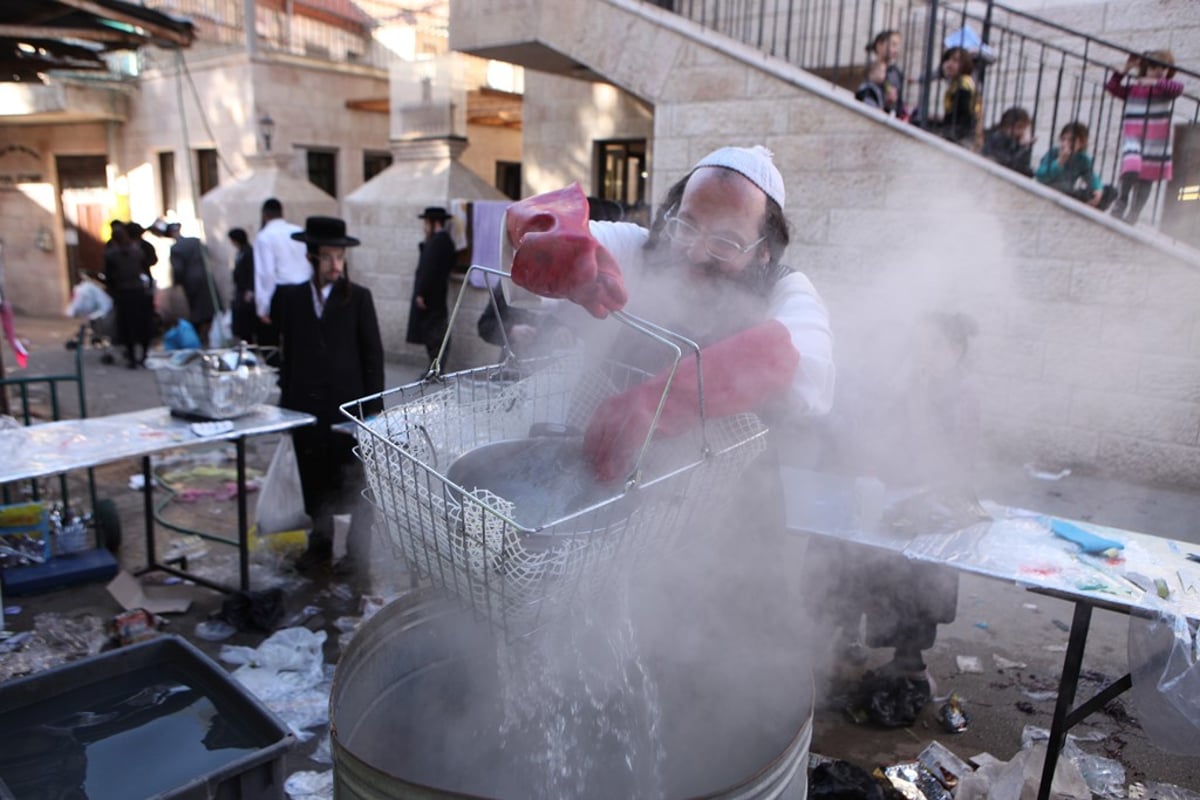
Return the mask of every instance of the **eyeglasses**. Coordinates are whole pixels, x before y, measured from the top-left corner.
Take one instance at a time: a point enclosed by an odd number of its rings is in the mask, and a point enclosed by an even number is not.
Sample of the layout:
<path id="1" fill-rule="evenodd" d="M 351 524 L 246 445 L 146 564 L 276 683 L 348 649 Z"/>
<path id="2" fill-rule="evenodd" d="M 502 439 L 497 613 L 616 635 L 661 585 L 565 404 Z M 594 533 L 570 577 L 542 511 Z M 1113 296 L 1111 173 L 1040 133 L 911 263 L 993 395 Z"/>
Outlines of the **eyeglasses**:
<path id="1" fill-rule="evenodd" d="M 706 234 L 701 230 L 676 216 L 667 216 L 665 223 L 665 235 L 680 246 L 689 249 L 703 240 L 706 254 L 720 262 L 727 262 L 749 253 L 766 239 L 765 235 L 744 246 L 733 240 Z"/>

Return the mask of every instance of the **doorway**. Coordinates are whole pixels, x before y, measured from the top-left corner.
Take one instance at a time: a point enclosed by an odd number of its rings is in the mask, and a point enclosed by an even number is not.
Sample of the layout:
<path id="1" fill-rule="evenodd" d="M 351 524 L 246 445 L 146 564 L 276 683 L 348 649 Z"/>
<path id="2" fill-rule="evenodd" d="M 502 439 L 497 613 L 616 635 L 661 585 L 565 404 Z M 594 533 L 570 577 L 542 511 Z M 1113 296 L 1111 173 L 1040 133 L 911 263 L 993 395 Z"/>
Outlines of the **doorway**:
<path id="1" fill-rule="evenodd" d="M 106 156 L 58 156 L 56 159 L 64 218 L 68 279 L 71 287 L 78 283 L 82 274 L 95 275 L 103 271 L 103 250 L 108 221 L 106 218 L 110 197 L 107 187 Z"/>

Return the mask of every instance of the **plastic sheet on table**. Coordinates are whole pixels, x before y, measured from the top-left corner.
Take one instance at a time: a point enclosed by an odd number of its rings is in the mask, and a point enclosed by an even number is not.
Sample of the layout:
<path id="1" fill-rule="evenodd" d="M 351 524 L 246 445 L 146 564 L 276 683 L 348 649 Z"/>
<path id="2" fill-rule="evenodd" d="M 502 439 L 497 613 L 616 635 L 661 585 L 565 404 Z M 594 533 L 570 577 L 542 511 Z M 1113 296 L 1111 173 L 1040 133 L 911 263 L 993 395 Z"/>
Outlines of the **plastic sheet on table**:
<path id="1" fill-rule="evenodd" d="M 1015 571 L 1041 586 L 1073 593 L 1081 592 L 1136 597 L 1143 592 L 1123 576 L 1124 568 L 1121 563 L 1109 564 L 1107 558 L 1080 553 L 1078 546 L 1058 537 L 1039 519 L 1033 516 L 1004 518 L 974 525 L 951 534 L 924 535 L 915 537 L 905 549 L 904 554 L 913 559 L 967 567 L 972 572 L 1011 581 Z"/>

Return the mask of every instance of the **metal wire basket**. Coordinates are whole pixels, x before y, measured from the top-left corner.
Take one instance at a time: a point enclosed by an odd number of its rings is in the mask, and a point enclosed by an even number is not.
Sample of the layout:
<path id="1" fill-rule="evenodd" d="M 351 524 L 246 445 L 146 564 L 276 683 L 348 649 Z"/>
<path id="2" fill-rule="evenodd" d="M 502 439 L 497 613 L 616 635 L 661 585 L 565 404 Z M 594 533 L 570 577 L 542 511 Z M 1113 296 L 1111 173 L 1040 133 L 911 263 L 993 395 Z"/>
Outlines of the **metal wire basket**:
<path id="1" fill-rule="evenodd" d="M 485 489 L 456 483 L 450 472 L 457 459 L 479 447 L 519 439 L 541 425 L 582 431 L 600 401 L 648 378 L 644 371 L 611 361 L 599 363 L 574 355 L 497 364 L 442 376 L 433 371 L 422 380 L 342 405 L 342 411 L 356 423 L 359 456 L 364 464 L 369 496 L 379 511 L 380 524 L 412 572 L 457 596 L 511 639 L 524 636 L 565 614 L 612 582 L 627 567 L 669 547 L 693 521 L 713 512 L 738 474 L 765 449 L 765 426 L 751 413 L 704 421 L 693 433 L 662 441 L 648 437 L 628 480 L 608 489 L 611 493 L 552 519 L 526 514 L 512 500 Z M 381 405 L 386 409 L 373 417 L 365 411 Z"/>
<path id="2" fill-rule="evenodd" d="M 215 420 L 235 418 L 247 414 L 257 405 L 266 401 L 277 384 L 277 371 L 265 363 L 265 355 L 256 348 L 244 346 L 239 348 L 204 350 L 187 350 L 151 354 L 147 359 L 147 367 L 154 371 L 162 402 L 177 414 Z"/>

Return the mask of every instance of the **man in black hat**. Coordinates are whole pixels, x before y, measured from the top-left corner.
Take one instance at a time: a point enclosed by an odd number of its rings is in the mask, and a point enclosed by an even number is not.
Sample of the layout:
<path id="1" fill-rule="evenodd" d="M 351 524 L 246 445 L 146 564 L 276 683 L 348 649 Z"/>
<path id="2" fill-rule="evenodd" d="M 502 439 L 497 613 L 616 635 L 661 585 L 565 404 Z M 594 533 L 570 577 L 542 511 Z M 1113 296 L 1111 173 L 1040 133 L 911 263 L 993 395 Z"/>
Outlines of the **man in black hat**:
<path id="1" fill-rule="evenodd" d="M 414 287 L 406 338 L 407 343 L 424 345 L 431 362 L 437 355 L 447 330 L 448 316 L 447 296 L 450 273 L 456 262 L 456 248 L 446 226 L 450 216 L 443 207 L 427 207 L 419 217 L 424 221 L 425 239 L 420 245 L 420 258 L 414 278 Z M 449 342 L 447 342 L 443 365 L 449 354 Z"/>
<path id="2" fill-rule="evenodd" d="M 353 437 L 332 430 L 333 425 L 344 420 L 339 405 L 384 390 L 384 354 L 371 291 L 350 282 L 347 272 L 346 250 L 361 243 L 346 234 L 345 221 L 334 217 L 308 217 L 304 231 L 293 233 L 291 238 L 305 243 L 313 274 L 309 282 L 276 286 L 270 308 L 270 319 L 278 327 L 282 357 L 280 368 L 281 407 L 314 414 L 317 424 L 294 430 L 293 435 L 306 512 L 314 521 L 307 551 L 296 564 L 301 571 L 332 563 L 333 514 L 353 513 L 348 558 L 359 562 L 366 554 L 364 537 L 370 529 L 369 507 L 355 501 L 360 499 L 362 483 L 361 465 L 352 453 Z"/>

